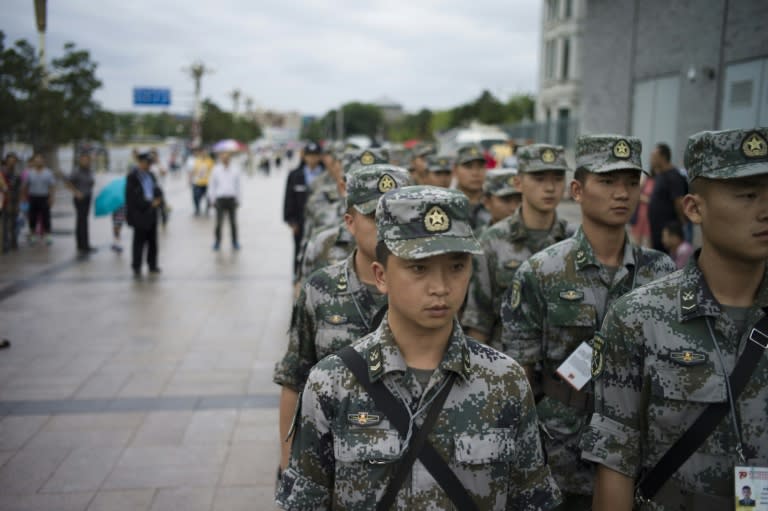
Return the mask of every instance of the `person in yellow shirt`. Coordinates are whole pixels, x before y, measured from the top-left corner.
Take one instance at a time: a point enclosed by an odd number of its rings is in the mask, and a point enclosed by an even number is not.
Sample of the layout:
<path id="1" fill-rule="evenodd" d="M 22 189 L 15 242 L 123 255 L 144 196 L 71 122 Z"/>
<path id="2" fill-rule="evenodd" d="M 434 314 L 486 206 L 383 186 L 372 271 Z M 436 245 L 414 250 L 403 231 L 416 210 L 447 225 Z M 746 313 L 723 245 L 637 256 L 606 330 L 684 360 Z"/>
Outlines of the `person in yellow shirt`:
<path id="1" fill-rule="evenodd" d="M 189 178 L 192 189 L 194 208 L 194 215 L 199 217 L 200 211 L 200 203 L 203 198 L 206 198 L 206 205 L 205 214 L 208 215 L 210 207 L 210 203 L 207 199 L 207 191 L 208 183 L 214 165 L 214 161 L 202 147 L 195 147 L 193 155 L 188 162 Z"/>

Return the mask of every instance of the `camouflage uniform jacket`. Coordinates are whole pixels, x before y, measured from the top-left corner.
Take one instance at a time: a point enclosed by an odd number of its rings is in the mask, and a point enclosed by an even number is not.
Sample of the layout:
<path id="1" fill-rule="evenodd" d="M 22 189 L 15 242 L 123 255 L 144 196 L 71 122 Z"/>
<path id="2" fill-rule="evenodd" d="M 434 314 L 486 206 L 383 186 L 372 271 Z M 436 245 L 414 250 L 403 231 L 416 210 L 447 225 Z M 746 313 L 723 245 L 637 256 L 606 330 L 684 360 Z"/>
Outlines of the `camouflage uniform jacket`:
<path id="1" fill-rule="evenodd" d="M 584 341 L 591 340 L 601 323 L 608 305 L 635 287 L 643 285 L 674 271 L 676 266 L 667 255 L 657 251 L 636 246 L 629 242 L 625 243 L 623 262 L 610 282 L 608 271 L 599 263 L 581 227 L 573 237 L 564 240 L 534 255 L 521 265 L 502 303 L 501 313 L 503 328 L 501 343 L 504 351 L 521 364 L 552 375 L 563 361 Z M 580 411 L 546 395 L 538 403 L 539 418 L 547 432 L 544 438 L 544 447 L 558 485 L 566 492 L 587 495 L 592 494 L 592 466 L 581 461 L 578 440 L 589 419 L 587 410 Z M 591 392 L 589 384 L 584 390 Z"/>
<path id="2" fill-rule="evenodd" d="M 308 242 L 304 251 L 301 268 L 300 277 L 302 279 L 319 269 L 339 262 L 347 258 L 354 249 L 356 245 L 355 241 L 351 234 L 343 223 L 338 226 L 330 227 L 316 233 Z"/>
<path id="3" fill-rule="evenodd" d="M 485 207 L 482 202 L 473 205 L 470 203 L 470 221 L 475 237 L 479 237 L 482 232 L 491 224 L 491 214 Z"/>
<path id="4" fill-rule="evenodd" d="M 303 286 L 294 306 L 289 334 L 289 342 L 286 354 L 276 365 L 273 377 L 274 382 L 300 391 L 303 387 L 310 370 L 322 358 L 350 344 L 373 330 L 376 326 L 370 324 L 375 315 L 386 303 L 386 295 L 371 292 L 368 287 L 359 280 L 354 269 L 354 251 L 348 258 L 338 264 L 321 269 L 310 275 Z"/>
<path id="5" fill-rule="evenodd" d="M 305 208 L 304 235 L 305 244 L 318 232 L 323 229 L 337 224 L 343 216 L 343 212 L 345 202 L 338 190 L 335 181 L 331 185 L 327 186 L 318 187 L 309 197 Z"/>
<path id="6" fill-rule="evenodd" d="M 482 510 L 541 510 L 553 508 L 559 501 L 560 495 L 542 456 L 533 396 L 521 367 L 511 359 L 465 336 L 456 321 L 443 358 L 424 390 L 407 367 L 385 319 L 376 331 L 353 345 L 367 361 L 376 352 L 378 368 L 370 373 L 373 381 L 381 380 L 414 413 L 434 396 L 449 373 L 458 374 L 429 439 Z M 373 401 L 339 358 L 334 355 L 323 360 L 311 371 L 302 399 L 290 465 L 282 477 L 277 500 L 284 509 L 297 510 L 337 509 L 371 511 L 383 494 L 393 470 L 406 444 L 387 418 L 377 411 Z M 455 510 L 446 494 L 418 459 L 398 494 L 393 509 Z M 354 418 L 365 412 L 369 420 L 362 426 Z M 426 413 L 420 413 L 414 421 L 420 426 Z"/>
<path id="7" fill-rule="evenodd" d="M 595 412 L 582 442 L 584 457 L 633 478 L 650 469 L 711 403 L 727 403 L 726 379 L 732 372 L 738 358 L 744 350 L 753 327 L 764 315 L 762 308 L 768 307 L 768 266 L 748 317 L 748 326 L 742 334 L 714 297 L 697 265 L 697 257 L 692 257 L 685 268 L 623 297 L 612 306 L 597 338 L 593 361 L 595 377 Z M 741 463 L 737 454 L 737 441 L 731 416 L 724 418 L 706 441 L 678 470 L 672 480 L 685 491 L 734 498 L 733 466 L 737 465 L 768 466 L 768 356 L 763 356 L 735 405 L 747 463 Z M 722 355 L 722 363 L 715 346 L 713 334 Z M 662 506 L 666 503 L 658 498 L 653 500 Z"/>
<path id="8" fill-rule="evenodd" d="M 521 210 L 511 216 L 501 220 L 484 231 L 479 240 L 485 254 L 473 257 L 473 272 L 468 291 L 467 300 L 461 323 L 466 327 L 475 329 L 489 337 L 489 344 L 499 350 L 501 333 L 500 310 L 503 295 L 511 283 L 517 268 L 533 254 L 556 242 L 566 239 L 566 221 L 556 219 L 547 238 L 541 242 L 534 245 L 521 216 Z"/>

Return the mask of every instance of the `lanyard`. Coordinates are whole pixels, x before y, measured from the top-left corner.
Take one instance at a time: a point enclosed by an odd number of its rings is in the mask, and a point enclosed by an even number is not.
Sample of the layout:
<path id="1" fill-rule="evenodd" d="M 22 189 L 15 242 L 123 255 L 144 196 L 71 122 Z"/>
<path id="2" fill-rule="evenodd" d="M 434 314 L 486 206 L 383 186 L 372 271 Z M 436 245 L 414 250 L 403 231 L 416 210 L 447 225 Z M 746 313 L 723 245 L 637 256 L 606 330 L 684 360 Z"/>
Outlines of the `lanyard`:
<path id="1" fill-rule="evenodd" d="M 723 356 L 716 338 L 710 317 L 706 317 L 706 323 L 718 357 L 725 378 L 728 402 L 730 409 L 730 414 L 732 423 L 736 436 L 737 443 L 736 450 L 742 464 L 746 462 L 743 451 L 743 444 L 741 432 L 735 410 L 735 405 L 732 392 L 729 375 L 725 365 Z"/>

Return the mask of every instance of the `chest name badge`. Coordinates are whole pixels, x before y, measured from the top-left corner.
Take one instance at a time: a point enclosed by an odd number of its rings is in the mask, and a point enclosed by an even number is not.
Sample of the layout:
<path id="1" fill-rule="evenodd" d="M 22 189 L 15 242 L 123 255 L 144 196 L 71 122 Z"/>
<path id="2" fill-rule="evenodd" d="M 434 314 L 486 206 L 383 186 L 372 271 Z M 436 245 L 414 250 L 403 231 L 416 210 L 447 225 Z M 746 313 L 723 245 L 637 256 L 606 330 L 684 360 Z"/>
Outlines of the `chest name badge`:
<path id="1" fill-rule="evenodd" d="M 581 301 L 584 297 L 584 293 L 580 291 L 574 290 L 569 290 L 560 292 L 559 296 L 563 299 L 569 301 Z"/>
<path id="2" fill-rule="evenodd" d="M 368 412 L 360 412 L 352 414 L 348 414 L 347 419 L 349 423 L 354 425 L 361 426 L 370 426 L 375 425 L 380 423 L 382 419 L 380 415 L 376 414 L 372 414 Z"/>
<path id="3" fill-rule="evenodd" d="M 707 358 L 706 354 L 696 352 L 688 350 L 681 351 L 670 352 L 670 359 L 679 364 L 685 366 L 693 366 L 702 364 L 706 362 Z"/>
<path id="4" fill-rule="evenodd" d="M 347 320 L 347 318 L 343 316 L 336 314 L 329 316 L 328 318 L 328 322 L 332 324 L 337 325 L 345 323 Z"/>

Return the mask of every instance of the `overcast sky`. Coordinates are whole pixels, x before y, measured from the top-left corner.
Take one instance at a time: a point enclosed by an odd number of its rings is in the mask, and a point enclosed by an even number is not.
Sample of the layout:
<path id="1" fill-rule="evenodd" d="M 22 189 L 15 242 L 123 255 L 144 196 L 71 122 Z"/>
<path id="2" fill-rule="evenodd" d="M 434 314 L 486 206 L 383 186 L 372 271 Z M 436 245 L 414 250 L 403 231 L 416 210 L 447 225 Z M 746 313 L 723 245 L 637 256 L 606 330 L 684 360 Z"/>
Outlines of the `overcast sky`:
<path id="1" fill-rule="evenodd" d="M 282 110 L 297 110 L 305 114 L 321 114 L 345 101 L 371 101 L 385 95 L 413 111 L 423 107 L 445 108 L 473 99 L 485 88 L 505 99 L 513 93 L 535 92 L 537 85 L 541 0 L 215 0 L 65 0 L 48 1 L 47 47 L 49 58 L 59 55 L 66 40 L 90 51 L 103 84 L 96 97 L 106 109 L 131 111 L 133 86 L 171 87 L 172 111 L 185 112 L 192 109 L 193 84 L 182 69 L 198 58 L 215 70 L 203 79 L 203 97 L 210 97 L 223 108 L 231 109 L 230 91 L 237 87 L 259 107 Z M 4 0 L 0 28 L 6 35 L 6 45 L 22 37 L 37 45 L 33 0 Z"/>

